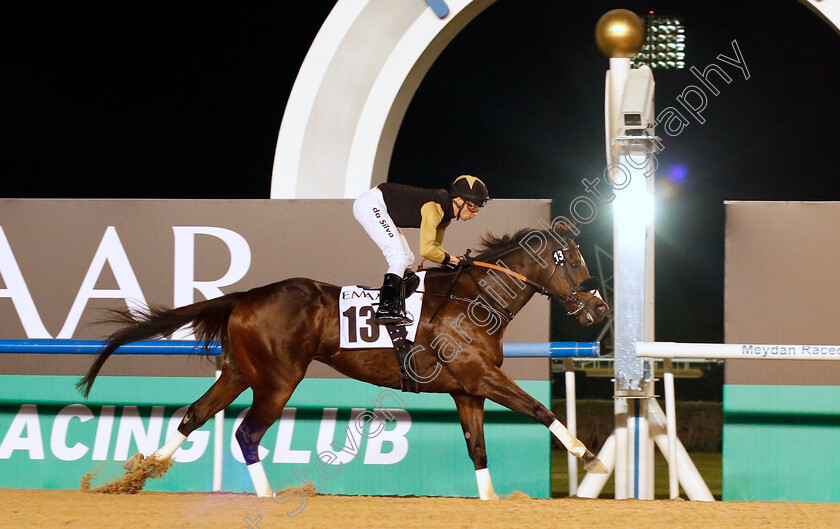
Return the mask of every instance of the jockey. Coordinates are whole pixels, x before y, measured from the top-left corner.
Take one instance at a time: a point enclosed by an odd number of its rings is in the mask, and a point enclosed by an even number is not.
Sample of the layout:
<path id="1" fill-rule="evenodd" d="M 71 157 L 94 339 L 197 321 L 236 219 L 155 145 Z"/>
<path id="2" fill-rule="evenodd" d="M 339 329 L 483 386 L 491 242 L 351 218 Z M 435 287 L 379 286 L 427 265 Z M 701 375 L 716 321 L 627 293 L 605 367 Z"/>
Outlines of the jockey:
<path id="1" fill-rule="evenodd" d="M 420 253 L 425 259 L 448 266 L 456 266 L 463 256 L 452 256 L 443 249 L 442 244 L 445 231 L 452 219 L 468 221 L 473 218 L 489 199 L 488 191 L 483 182 L 474 176 L 462 175 L 455 179 L 448 192 L 443 189 L 424 189 L 396 183 L 383 183 L 365 192 L 356 199 L 353 206 L 354 216 L 374 242 L 379 246 L 389 265 L 380 294 L 380 302 L 374 318 L 375 323 L 405 325 L 412 322 L 405 312 L 404 274 L 414 261 L 414 257 L 400 228 L 420 228 Z"/>

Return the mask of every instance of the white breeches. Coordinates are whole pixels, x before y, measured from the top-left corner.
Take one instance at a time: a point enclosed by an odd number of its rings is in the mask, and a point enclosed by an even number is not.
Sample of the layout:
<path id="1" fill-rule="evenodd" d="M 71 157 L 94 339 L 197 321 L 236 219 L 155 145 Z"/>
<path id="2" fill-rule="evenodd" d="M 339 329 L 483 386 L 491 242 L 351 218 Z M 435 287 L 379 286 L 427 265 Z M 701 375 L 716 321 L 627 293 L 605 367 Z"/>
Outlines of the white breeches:
<path id="1" fill-rule="evenodd" d="M 360 195 L 355 201 L 353 207 L 354 216 L 374 242 L 381 250 L 388 263 L 388 272 L 402 277 L 406 269 L 414 263 L 414 257 L 404 236 L 396 226 L 388 213 L 381 191 L 377 188 L 373 188 Z"/>

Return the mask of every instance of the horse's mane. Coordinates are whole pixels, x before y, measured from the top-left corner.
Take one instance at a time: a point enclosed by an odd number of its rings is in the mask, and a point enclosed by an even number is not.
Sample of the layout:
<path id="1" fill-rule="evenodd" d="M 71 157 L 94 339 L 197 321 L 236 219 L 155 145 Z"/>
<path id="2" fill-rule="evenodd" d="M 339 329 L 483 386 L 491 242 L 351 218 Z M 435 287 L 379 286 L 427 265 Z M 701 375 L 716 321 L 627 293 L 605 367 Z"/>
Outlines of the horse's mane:
<path id="1" fill-rule="evenodd" d="M 531 228 L 524 228 L 514 233 L 498 236 L 491 233 L 486 233 L 480 237 L 478 252 L 470 255 L 474 260 L 483 261 L 489 261 L 509 250 L 515 247 L 519 247 L 521 242 L 527 237 L 535 233 L 539 233 L 547 237 L 557 237 L 557 232 L 551 235 L 545 230 L 535 230 Z M 433 271 L 444 273 L 454 272 L 454 269 L 442 267 L 440 268 L 430 268 L 429 271 Z"/>
<path id="2" fill-rule="evenodd" d="M 486 260 L 509 249 L 520 245 L 521 241 L 534 232 L 534 229 L 524 228 L 512 234 L 507 234 L 499 236 L 489 233 L 484 234 L 480 240 L 480 246 L 478 250 L 479 254 L 470 256 L 478 260 Z"/>
<path id="3" fill-rule="evenodd" d="M 479 254 L 475 255 L 471 255 L 474 259 L 483 261 L 493 258 L 502 253 L 514 247 L 520 246 L 521 242 L 528 237 L 536 233 L 540 234 L 544 237 L 555 238 L 559 236 L 565 239 L 571 239 L 572 233 L 561 234 L 556 231 L 550 234 L 545 230 L 536 230 L 528 228 L 524 228 L 512 234 L 506 234 L 501 236 L 497 236 L 491 233 L 484 234 L 480 240 Z M 558 226 L 564 228 L 566 226 Z"/>

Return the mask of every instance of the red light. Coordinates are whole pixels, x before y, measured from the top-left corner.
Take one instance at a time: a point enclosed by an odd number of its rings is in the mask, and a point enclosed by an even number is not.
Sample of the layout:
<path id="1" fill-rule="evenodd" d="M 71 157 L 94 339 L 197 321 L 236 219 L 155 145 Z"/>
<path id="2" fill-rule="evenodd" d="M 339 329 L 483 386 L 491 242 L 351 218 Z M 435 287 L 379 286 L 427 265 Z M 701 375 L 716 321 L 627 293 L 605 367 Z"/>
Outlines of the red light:
<path id="1" fill-rule="evenodd" d="M 651 9 L 649 12 L 650 15 L 653 15 L 654 13 L 653 9 L 652 11 Z"/>

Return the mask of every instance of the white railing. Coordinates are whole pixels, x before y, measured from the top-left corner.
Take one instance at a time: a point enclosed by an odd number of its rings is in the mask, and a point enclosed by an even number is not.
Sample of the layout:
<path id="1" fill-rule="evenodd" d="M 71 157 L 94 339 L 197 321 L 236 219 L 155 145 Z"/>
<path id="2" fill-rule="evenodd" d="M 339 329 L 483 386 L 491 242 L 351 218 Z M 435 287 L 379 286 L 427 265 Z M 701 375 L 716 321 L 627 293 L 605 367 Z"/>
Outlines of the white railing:
<path id="1" fill-rule="evenodd" d="M 734 359 L 775 360 L 840 360 L 840 345 L 800 345 L 778 344 L 716 344 L 661 342 L 636 342 L 636 356 L 664 360 L 664 388 L 666 403 L 666 425 L 669 453 L 665 455 L 669 466 L 669 486 L 671 499 L 679 496 L 680 471 L 680 463 L 684 458 L 678 456 L 677 450 L 679 441 L 676 434 L 675 398 L 672 359 Z M 690 484 L 690 480 L 684 479 L 683 487 L 689 489 L 685 485 Z"/>

